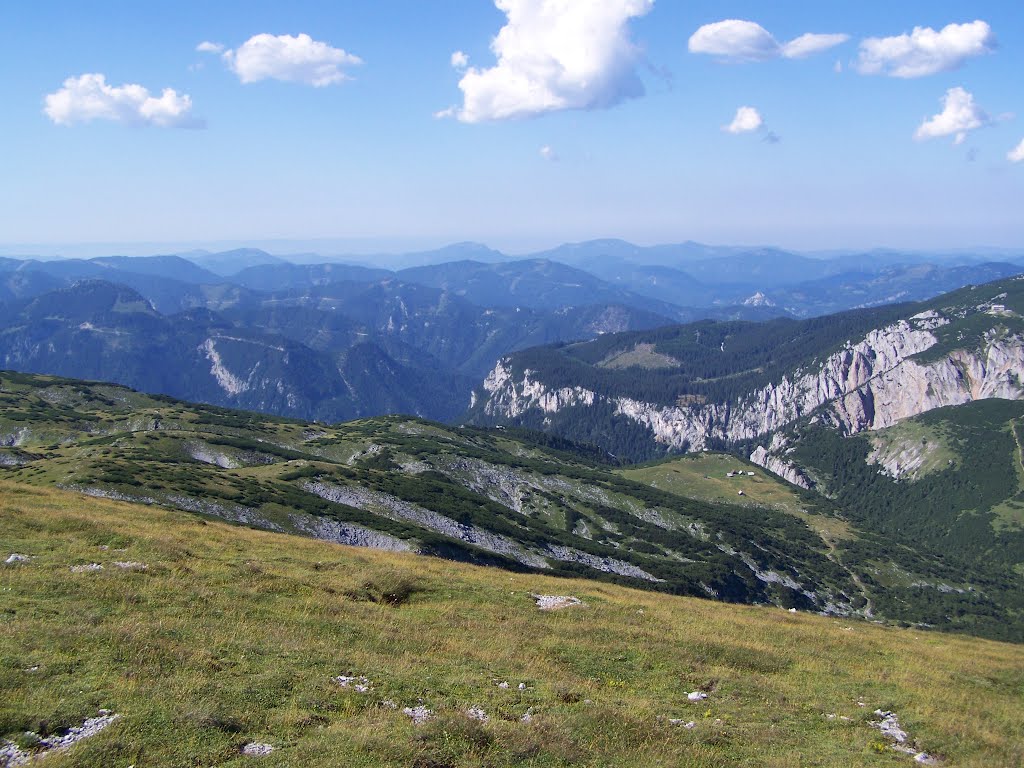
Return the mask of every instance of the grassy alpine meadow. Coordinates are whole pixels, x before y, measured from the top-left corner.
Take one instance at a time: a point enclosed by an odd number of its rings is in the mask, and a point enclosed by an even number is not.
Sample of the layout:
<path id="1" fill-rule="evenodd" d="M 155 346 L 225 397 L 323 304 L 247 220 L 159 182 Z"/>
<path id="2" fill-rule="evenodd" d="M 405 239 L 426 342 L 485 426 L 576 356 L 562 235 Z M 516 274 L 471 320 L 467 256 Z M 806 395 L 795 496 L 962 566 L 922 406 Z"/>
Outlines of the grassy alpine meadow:
<path id="1" fill-rule="evenodd" d="M 0 565 L 0 736 L 31 752 L 44 739 L 108 710 L 119 715 L 105 730 L 45 757 L 46 766 L 419 766 L 894 766 L 915 764 L 872 725 L 876 709 L 895 712 L 912 745 L 950 766 L 1018 766 L 1024 763 L 1024 647 L 973 638 L 876 626 L 866 622 L 662 595 L 602 583 L 511 573 L 418 556 L 361 550 L 225 524 L 184 513 L 99 499 L 5 481 L 0 484 L 0 551 L 30 558 Z M 572 595 L 584 604 L 539 611 L 532 594 Z M 404 707 L 429 709 L 429 719 L 417 725 L 404 711 Z M 245 746 L 257 743 L 273 747 L 263 756 L 246 755 Z"/>

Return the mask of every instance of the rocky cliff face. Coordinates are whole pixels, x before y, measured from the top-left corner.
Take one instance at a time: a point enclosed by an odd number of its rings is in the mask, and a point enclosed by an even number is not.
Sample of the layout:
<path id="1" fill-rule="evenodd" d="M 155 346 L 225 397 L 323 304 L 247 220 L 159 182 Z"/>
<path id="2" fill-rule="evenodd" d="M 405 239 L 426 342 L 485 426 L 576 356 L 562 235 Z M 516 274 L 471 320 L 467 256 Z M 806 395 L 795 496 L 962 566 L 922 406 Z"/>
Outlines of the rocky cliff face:
<path id="1" fill-rule="evenodd" d="M 772 452 L 762 446 L 758 446 L 750 455 L 750 461 L 760 466 L 793 484 L 809 490 L 814 484 L 799 468 L 787 461 L 780 455 L 787 446 L 783 440 L 773 441 Z"/>
<path id="2" fill-rule="evenodd" d="M 775 434 L 810 413 L 847 434 L 890 426 L 900 420 L 935 408 L 994 397 L 1024 399 L 1024 338 L 993 327 L 978 346 L 960 349 L 929 362 L 913 358 L 937 344 L 936 330 L 952 322 L 947 314 L 931 310 L 872 331 L 855 343 L 850 342 L 815 367 L 795 370 L 778 381 L 727 402 L 668 407 L 623 396 L 604 397 L 582 387 L 548 388 L 534 371 L 527 370 L 517 380 L 507 358 L 499 362 L 482 384 L 488 396 L 482 407 L 486 416 L 515 419 L 533 408 L 551 414 L 567 408 L 587 407 L 602 399 L 615 407 L 614 411 L 649 429 L 655 440 L 673 449 L 703 450 L 716 443 L 736 443 Z M 784 460 L 785 442 L 776 440 L 769 449 L 758 449 L 750 459 L 790 481 L 806 487 L 807 480 Z"/>
<path id="3" fill-rule="evenodd" d="M 957 350 L 939 360 L 923 364 L 913 360 L 904 360 L 837 399 L 829 414 L 834 424 L 849 433 L 888 427 L 903 419 L 937 408 L 990 398 L 1017 399 L 1024 397 L 1021 375 L 1024 370 L 1024 339 L 1018 336 L 1003 336 L 996 331 L 985 334 L 983 346 L 976 350 Z"/>
<path id="4" fill-rule="evenodd" d="M 548 413 L 575 406 L 590 406 L 594 404 L 596 395 L 591 391 L 581 387 L 550 389 L 541 381 L 533 379 L 533 372 L 527 370 L 520 382 L 515 382 L 507 359 L 501 359 L 484 380 L 483 387 L 489 396 L 484 406 L 484 412 L 489 415 L 516 418 L 532 408 L 536 408 Z"/>

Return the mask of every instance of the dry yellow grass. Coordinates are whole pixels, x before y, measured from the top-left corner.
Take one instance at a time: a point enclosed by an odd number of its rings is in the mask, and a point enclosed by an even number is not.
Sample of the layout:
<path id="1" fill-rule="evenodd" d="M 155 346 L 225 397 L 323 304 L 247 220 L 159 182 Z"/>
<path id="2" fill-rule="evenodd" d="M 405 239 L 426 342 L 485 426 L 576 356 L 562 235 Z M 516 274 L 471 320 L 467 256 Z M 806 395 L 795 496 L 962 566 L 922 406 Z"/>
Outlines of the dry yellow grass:
<path id="1" fill-rule="evenodd" d="M 921 749 L 940 755 L 949 766 L 1018 766 L 1024 763 L 1024 647 L 981 640 L 662 595 L 592 582 L 504 572 L 414 556 L 358 550 L 201 520 L 183 513 L 94 499 L 0 482 L 0 548 L 32 556 L 28 563 L 0 567 L 0 736 L 76 724 L 105 707 L 122 717 L 98 735 L 46 760 L 48 766 L 441 766 L 788 766 L 913 765 L 912 758 L 892 753 L 869 723 L 875 708 L 894 710 Z M 555 612 L 538 612 L 529 593 L 576 594 L 587 605 Z M 368 676 L 373 689 L 364 695 L 331 682 L 337 674 Z M 400 711 L 422 700 L 438 717 L 416 727 Z M 275 752 L 262 758 L 242 757 L 241 746 L 251 741 L 271 743 Z M 463 715 L 470 706 L 481 706 L 491 719 L 483 725 Z M 70 565 L 103 563 L 103 571 L 72 574 Z M 146 563 L 145 571 L 118 570 L 114 560 Z M 706 688 L 708 699 L 691 704 L 686 693 Z M 671 725 L 668 718 L 696 721 L 693 729 Z M 533 721 L 519 721 L 532 708 Z"/>

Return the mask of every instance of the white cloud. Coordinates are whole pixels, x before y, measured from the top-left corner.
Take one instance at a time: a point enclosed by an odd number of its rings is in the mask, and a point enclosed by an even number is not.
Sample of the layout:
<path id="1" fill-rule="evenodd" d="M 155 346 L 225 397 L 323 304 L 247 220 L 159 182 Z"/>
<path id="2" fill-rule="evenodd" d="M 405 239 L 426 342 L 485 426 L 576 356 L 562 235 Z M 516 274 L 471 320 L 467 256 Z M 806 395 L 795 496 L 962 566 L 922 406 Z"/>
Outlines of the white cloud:
<path id="1" fill-rule="evenodd" d="M 276 36 L 264 33 L 253 36 L 236 50 L 227 50 L 221 55 L 229 67 L 243 83 L 251 83 L 269 79 L 291 82 L 297 82 L 319 87 L 340 83 L 348 78 L 342 67 L 359 65 L 363 61 L 358 57 L 326 43 L 314 40 L 307 34 Z"/>
<path id="2" fill-rule="evenodd" d="M 739 61 L 763 61 L 778 58 L 804 58 L 846 42 L 850 37 L 845 34 L 828 34 L 806 33 L 785 44 L 781 44 L 761 25 L 747 20 L 730 19 L 701 26 L 689 39 L 688 48 L 691 53 L 708 54 Z"/>
<path id="3" fill-rule="evenodd" d="M 993 51 L 996 44 L 994 35 L 986 22 L 978 20 L 970 23 L 948 25 L 938 32 L 929 27 L 915 27 L 910 35 L 904 34 L 897 36 L 881 38 L 867 38 L 861 42 L 857 68 L 863 74 L 881 74 L 902 78 L 920 77 L 954 69 L 970 58 Z"/>
<path id="4" fill-rule="evenodd" d="M 84 74 L 80 76 L 67 78 L 59 90 L 46 96 L 44 112 L 55 124 L 66 125 L 91 122 L 96 119 L 163 127 L 201 127 L 202 123 L 191 116 L 192 103 L 191 97 L 169 88 L 164 89 L 159 97 L 154 96 L 143 86 L 136 84 L 117 86 L 107 85 L 104 74 Z"/>
<path id="5" fill-rule="evenodd" d="M 768 31 L 755 22 L 731 19 L 701 26 L 689 39 L 688 46 L 690 52 L 715 55 L 723 57 L 748 61 L 755 61 L 771 59 L 779 56 L 780 48 L 777 42 Z"/>
<path id="6" fill-rule="evenodd" d="M 560 158 L 555 150 L 549 145 L 543 145 L 538 152 L 543 159 L 553 162 L 558 162 Z"/>
<path id="7" fill-rule="evenodd" d="M 846 34 L 828 34 L 806 33 L 781 46 L 783 57 L 792 59 L 803 58 L 822 52 L 846 42 L 850 36 Z"/>
<path id="8" fill-rule="evenodd" d="M 653 0 L 495 0 L 496 7 L 507 15 L 507 21 L 490 44 L 498 63 L 489 69 L 470 67 L 459 82 L 464 104 L 452 114 L 466 123 L 528 117 L 561 110 L 608 108 L 626 99 L 642 96 L 645 89 L 634 68 L 642 53 L 630 39 L 628 25 L 630 19 L 645 15 L 653 6 Z"/>
<path id="9" fill-rule="evenodd" d="M 968 132 L 991 123 L 987 114 L 976 105 L 971 94 L 961 87 L 955 87 L 948 90 L 942 101 L 943 111 L 924 121 L 915 133 L 914 139 L 922 140 L 953 135 L 955 145 L 963 142 Z"/>
<path id="10" fill-rule="evenodd" d="M 220 53 L 226 48 L 223 44 L 207 41 L 203 41 L 196 46 L 196 51 L 204 53 Z"/>
<path id="11" fill-rule="evenodd" d="M 1008 152 L 1007 156 L 1008 160 L 1014 163 L 1024 162 L 1024 139 L 1022 139 L 1020 143 L 1013 149 Z"/>
<path id="12" fill-rule="evenodd" d="M 468 67 L 469 59 L 468 55 L 461 50 L 457 50 L 451 54 L 450 63 L 452 67 L 458 70 L 462 70 Z"/>
<path id="13" fill-rule="evenodd" d="M 738 134 L 750 132 L 760 129 L 763 125 L 763 120 L 760 114 L 756 108 L 748 106 L 742 106 L 738 108 L 732 123 L 721 127 L 723 131 L 733 134 Z"/>

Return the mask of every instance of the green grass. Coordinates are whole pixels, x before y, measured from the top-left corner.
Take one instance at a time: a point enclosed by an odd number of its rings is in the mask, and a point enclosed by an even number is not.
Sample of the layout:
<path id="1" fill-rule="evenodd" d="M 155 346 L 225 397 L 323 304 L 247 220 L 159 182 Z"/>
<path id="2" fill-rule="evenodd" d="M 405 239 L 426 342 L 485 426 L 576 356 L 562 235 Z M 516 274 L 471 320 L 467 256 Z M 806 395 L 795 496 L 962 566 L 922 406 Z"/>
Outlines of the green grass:
<path id="1" fill-rule="evenodd" d="M 4 548 L 34 556 L 30 564 L 0 567 L 0 688 L 0 736 L 13 737 L 26 730 L 57 731 L 108 707 L 122 716 L 104 732 L 46 760 L 48 766 L 208 765 L 321 766 L 890 766 L 913 763 L 886 750 L 868 722 L 875 707 L 895 710 L 919 746 L 958 766 L 1015 766 L 1024 762 L 1024 648 L 1014 645 L 664 595 L 591 582 L 502 572 L 428 558 L 357 550 L 200 520 L 193 516 L 5 482 L 0 485 Z M 529 592 L 577 595 L 586 606 L 544 614 L 534 607 Z M 438 718 L 419 728 L 381 703 L 389 698 L 401 707 L 423 701 Z M 368 695 L 342 689 L 330 680 L 338 674 L 366 675 L 373 683 Z M 239 753 L 247 741 L 269 742 L 277 749 L 257 763 Z M 481 706 L 492 719 L 480 725 L 461 714 L 470 706 Z M 146 571 L 122 571 L 110 566 L 115 559 L 146 562 Z M 105 563 L 103 572 L 72 574 L 70 564 Z M 685 693 L 701 686 L 711 693 L 705 702 L 689 704 Z M 693 731 L 667 724 L 674 717 L 697 721 Z M 518 721 L 532 707 L 533 723 Z M 851 720 L 826 720 L 828 712 Z"/>
<path id="2" fill-rule="evenodd" d="M 621 369 L 636 367 L 651 370 L 677 368 L 680 364 L 678 360 L 672 357 L 656 352 L 653 344 L 647 343 L 638 343 L 630 349 L 614 352 L 596 364 L 600 368 Z"/>
<path id="3" fill-rule="evenodd" d="M 709 452 L 701 452 L 650 465 L 618 470 L 620 475 L 666 491 L 711 501 L 745 505 L 759 505 L 775 507 L 789 512 L 801 509 L 803 505 L 799 496 L 786 484 L 781 482 L 760 468 L 729 454 Z M 730 472 L 742 473 L 731 478 L 726 475 Z M 739 495 L 741 489 L 745 494 Z"/>
<path id="4" fill-rule="evenodd" d="M 779 510 L 800 518 L 827 541 L 856 537 L 851 526 L 841 518 L 808 512 L 813 506 L 792 486 L 759 467 L 730 454 L 711 452 L 701 452 L 648 465 L 619 470 L 618 475 L 671 493 L 708 501 L 751 507 L 765 507 Z M 730 478 L 729 472 L 739 473 Z"/>

